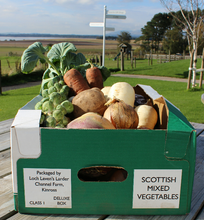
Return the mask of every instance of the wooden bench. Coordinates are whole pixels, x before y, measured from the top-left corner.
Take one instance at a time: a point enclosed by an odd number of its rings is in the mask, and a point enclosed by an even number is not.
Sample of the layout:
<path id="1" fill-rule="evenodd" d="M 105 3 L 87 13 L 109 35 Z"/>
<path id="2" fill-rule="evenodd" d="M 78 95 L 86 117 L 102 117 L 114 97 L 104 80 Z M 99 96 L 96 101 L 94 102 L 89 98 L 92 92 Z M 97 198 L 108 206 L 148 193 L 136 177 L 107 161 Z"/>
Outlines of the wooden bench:
<path id="1" fill-rule="evenodd" d="M 136 219 L 144 220 L 157 219 L 164 220 L 177 219 L 181 219 L 190 220 L 197 219 L 199 220 L 204 219 L 204 124 L 192 123 L 192 124 L 197 131 L 197 150 L 195 171 L 193 191 L 191 207 L 191 211 L 188 215 L 174 216 L 135 216 L 105 215 L 41 215 L 33 215 L 21 214 L 15 211 L 14 208 L 13 193 L 12 188 L 11 167 L 10 144 L 10 128 L 13 118 L 5 121 L 0 122 L 0 179 L 0 220 L 7 219 L 30 219 L 37 219 L 39 220 L 44 219 L 48 220 L 55 219 L 60 220 L 65 219 L 80 220 L 78 219 L 96 220 L 96 219 L 100 220 L 104 219 L 109 220 L 117 220 L 121 219 L 125 220 Z"/>

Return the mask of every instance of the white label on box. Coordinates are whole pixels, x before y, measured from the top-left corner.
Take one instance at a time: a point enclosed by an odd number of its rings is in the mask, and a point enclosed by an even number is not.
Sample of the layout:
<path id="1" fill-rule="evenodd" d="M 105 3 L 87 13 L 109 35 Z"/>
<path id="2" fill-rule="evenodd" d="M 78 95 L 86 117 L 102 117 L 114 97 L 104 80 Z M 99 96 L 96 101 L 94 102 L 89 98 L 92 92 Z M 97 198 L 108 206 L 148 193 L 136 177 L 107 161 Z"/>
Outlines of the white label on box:
<path id="1" fill-rule="evenodd" d="M 179 208 L 180 198 L 180 193 L 182 173 L 182 169 L 176 169 L 172 170 L 166 169 L 148 169 L 150 170 L 142 169 L 134 169 L 133 202 L 133 209 L 158 208 Z"/>
<path id="2" fill-rule="evenodd" d="M 24 168 L 24 178 L 25 200 L 25 207 L 46 208 L 72 208 L 71 191 L 71 169 L 50 169 Z"/>

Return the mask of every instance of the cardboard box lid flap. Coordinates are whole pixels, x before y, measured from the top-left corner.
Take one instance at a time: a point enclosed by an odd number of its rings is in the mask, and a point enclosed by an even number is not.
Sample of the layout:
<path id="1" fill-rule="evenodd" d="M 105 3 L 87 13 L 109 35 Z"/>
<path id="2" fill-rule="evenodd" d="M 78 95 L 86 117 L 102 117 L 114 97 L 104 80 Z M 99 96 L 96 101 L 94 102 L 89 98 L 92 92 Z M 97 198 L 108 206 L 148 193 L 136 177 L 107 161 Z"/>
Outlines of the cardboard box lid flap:
<path id="1" fill-rule="evenodd" d="M 137 84 L 135 88 L 135 89 L 136 94 L 137 92 L 142 95 L 145 95 L 146 94 L 154 100 L 155 99 L 157 99 L 161 97 L 161 95 L 150 86 L 147 85 Z M 143 90 L 143 94 L 140 93 L 142 93 L 141 89 Z"/>
<path id="2" fill-rule="evenodd" d="M 28 128 L 35 127 L 39 127 L 39 122 L 41 115 L 41 110 L 25 110 L 19 109 L 17 113 L 11 126 L 12 127 L 21 127 Z"/>
<path id="3" fill-rule="evenodd" d="M 168 130 L 181 131 L 190 131 L 194 130 L 193 126 L 190 123 L 186 118 L 180 111 L 177 107 L 176 109 L 167 99 L 166 103 L 169 110 L 169 117 L 168 126 Z"/>
<path id="4" fill-rule="evenodd" d="M 22 110 L 20 109 L 17 113 L 17 114 L 11 126 L 11 131 L 12 141 L 15 141 L 18 147 L 19 153 L 24 156 L 28 156 L 33 157 L 39 156 L 41 153 L 41 146 L 40 133 L 39 122 L 41 115 L 41 110 Z"/>

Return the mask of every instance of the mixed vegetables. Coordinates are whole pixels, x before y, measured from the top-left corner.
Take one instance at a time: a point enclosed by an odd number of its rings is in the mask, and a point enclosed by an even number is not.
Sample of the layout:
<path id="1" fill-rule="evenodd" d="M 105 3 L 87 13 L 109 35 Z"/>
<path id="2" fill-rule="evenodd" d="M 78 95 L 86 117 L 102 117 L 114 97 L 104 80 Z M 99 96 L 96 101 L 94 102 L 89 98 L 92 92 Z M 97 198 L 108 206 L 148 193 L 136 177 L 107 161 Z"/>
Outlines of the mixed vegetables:
<path id="1" fill-rule="evenodd" d="M 42 99 L 35 106 L 35 110 L 42 110 L 42 116 L 40 122 L 41 126 L 57 128 L 70 128 L 74 129 L 78 128 L 82 129 L 86 128 L 109 129 L 154 129 L 158 119 L 158 115 L 151 102 L 143 96 L 139 94 L 135 94 L 135 91 L 131 85 L 125 82 L 119 82 L 108 87 L 104 87 L 103 82 L 110 76 L 110 72 L 106 67 L 93 64 L 86 60 L 85 56 L 81 53 L 76 53 L 77 49 L 73 44 L 67 42 L 54 44 L 49 51 L 39 42 L 35 42 L 26 49 L 23 54 L 21 60 L 21 67 L 23 72 L 28 73 L 32 71 L 39 60 L 48 63 L 48 67 L 43 74 L 40 92 Z"/>

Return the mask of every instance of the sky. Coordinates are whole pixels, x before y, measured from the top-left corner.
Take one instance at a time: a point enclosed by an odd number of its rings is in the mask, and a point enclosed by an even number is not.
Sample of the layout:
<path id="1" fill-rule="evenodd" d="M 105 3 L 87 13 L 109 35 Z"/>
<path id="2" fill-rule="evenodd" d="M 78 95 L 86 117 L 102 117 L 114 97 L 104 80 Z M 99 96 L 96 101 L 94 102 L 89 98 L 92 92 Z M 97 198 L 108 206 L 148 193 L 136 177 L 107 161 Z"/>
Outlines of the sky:
<path id="1" fill-rule="evenodd" d="M 106 27 L 116 28 L 114 32 L 106 31 L 106 35 L 120 34 L 122 31 L 129 32 L 133 36 L 141 34 L 141 30 L 147 22 L 151 20 L 155 14 L 167 12 L 164 6 L 160 2 L 160 0 L 82 0 L 17 0 L 0 0 L 0 33 L 32 33 L 55 34 L 65 34 L 88 35 L 103 35 L 103 27 L 90 27 L 89 22 L 103 22 L 104 10 L 104 6 L 106 6 L 107 10 L 122 10 L 126 11 L 126 19 L 106 19 Z"/>

